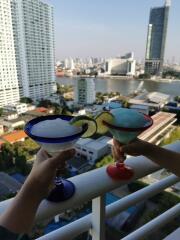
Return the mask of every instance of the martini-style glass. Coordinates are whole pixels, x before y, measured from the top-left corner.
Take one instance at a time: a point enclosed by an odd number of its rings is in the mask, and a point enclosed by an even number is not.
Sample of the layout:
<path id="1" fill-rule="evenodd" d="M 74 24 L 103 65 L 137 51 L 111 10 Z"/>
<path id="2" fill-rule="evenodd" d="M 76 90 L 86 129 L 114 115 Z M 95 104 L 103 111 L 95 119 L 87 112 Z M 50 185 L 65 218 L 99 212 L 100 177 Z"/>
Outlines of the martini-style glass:
<path id="1" fill-rule="evenodd" d="M 121 126 L 120 122 L 119 125 L 117 123 L 115 124 L 110 123 L 105 120 L 101 121 L 108 129 L 115 139 L 119 141 L 121 145 L 123 145 L 127 144 L 136 139 L 138 135 L 147 129 L 152 126 L 153 122 L 152 118 L 149 116 L 145 114 L 141 113 L 138 112 L 138 123 L 135 125 L 139 127 L 129 127 Z M 128 180 L 132 178 L 134 174 L 134 172 L 132 168 L 128 166 L 124 162 L 120 161 L 122 162 L 117 162 L 116 164 L 110 165 L 107 167 L 107 172 L 110 177 L 114 179 L 121 180 Z M 128 120 L 130 117 L 132 122 L 134 112 L 136 116 L 136 114 L 134 110 L 126 109 L 128 110 L 125 110 L 119 111 L 119 115 L 125 120 L 128 122 Z M 118 110 L 114 111 L 111 111 L 112 115 L 115 114 L 113 113 L 118 114 Z M 123 116 L 123 114 L 127 115 L 128 116 Z"/>
<path id="2" fill-rule="evenodd" d="M 71 135 L 63 137 L 49 138 L 51 137 L 41 137 L 32 133 L 32 128 L 38 123 L 48 120 L 54 120 L 60 118 L 58 119 L 64 120 L 69 122 L 70 120 L 74 118 L 72 116 L 62 115 L 52 115 L 48 116 L 45 116 L 36 118 L 28 122 L 25 126 L 25 130 L 24 130 L 27 135 L 35 141 L 47 151 L 50 155 L 54 155 L 62 151 L 72 148 L 77 140 L 85 133 L 87 129 L 87 125 L 85 123 L 82 127 L 78 127 L 78 131 L 76 133 L 72 133 Z M 57 169 L 56 177 L 54 178 L 55 188 L 52 190 L 47 198 L 50 201 L 55 202 L 59 202 L 64 201 L 72 197 L 75 191 L 75 187 L 73 183 L 68 180 L 62 179 L 60 176 L 61 171 Z M 58 132 L 61 129 L 57 129 Z"/>

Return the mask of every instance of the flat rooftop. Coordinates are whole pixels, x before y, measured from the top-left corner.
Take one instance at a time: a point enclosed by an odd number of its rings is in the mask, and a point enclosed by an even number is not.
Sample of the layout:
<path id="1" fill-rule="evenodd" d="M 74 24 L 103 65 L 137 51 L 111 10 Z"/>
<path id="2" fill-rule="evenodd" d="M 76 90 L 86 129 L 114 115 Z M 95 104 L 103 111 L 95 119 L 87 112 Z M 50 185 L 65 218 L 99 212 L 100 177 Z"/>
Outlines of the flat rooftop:
<path id="1" fill-rule="evenodd" d="M 152 116 L 153 121 L 153 125 L 148 129 L 138 136 L 140 139 L 145 140 L 149 137 L 154 134 L 161 128 L 164 126 L 164 127 L 172 121 L 176 121 L 175 116 L 176 118 L 176 114 L 165 112 L 158 112 L 158 113 Z"/>
<path id="2" fill-rule="evenodd" d="M 81 138 L 78 140 L 76 144 L 81 146 L 81 147 L 85 147 L 86 149 L 86 147 L 94 150 L 99 150 L 105 147 L 111 139 L 112 138 L 105 136 L 103 136 L 95 140 L 90 138 L 85 139 Z"/>
<path id="3" fill-rule="evenodd" d="M 169 124 L 173 124 L 176 120 L 176 114 L 165 112 L 158 112 L 158 113 L 152 116 L 153 121 L 153 125 L 148 129 L 139 135 L 138 138 L 140 138 L 142 140 L 148 141 L 148 138 L 153 137 L 158 133 L 156 132 L 164 127 L 168 126 Z M 113 139 L 109 140 L 108 144 L 112 145 L 113 143 L 112 144 Z"/>
<path id="4" fill-rule="evenodd" d="M 85 145 L 90 142 L 94 140 L 90 138 L 81 138 L 75 143 L 78 144 L 82 146 Z"/>

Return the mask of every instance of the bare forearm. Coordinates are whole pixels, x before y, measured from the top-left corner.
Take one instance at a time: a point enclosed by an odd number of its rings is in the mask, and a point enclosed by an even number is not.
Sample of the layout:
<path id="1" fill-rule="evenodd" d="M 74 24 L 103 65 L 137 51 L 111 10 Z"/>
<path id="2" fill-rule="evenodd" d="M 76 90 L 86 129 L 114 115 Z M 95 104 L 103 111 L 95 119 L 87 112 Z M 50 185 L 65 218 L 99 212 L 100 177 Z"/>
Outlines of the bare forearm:
<path id="1" fill-rule="evenodd" d="M 164 148 L 158 147 L 158 146 L 147 143 L 146 142 L 145 147 L 142 148 L 142 155 L 146 156 L 148 158 L 159 165 L 171 171 L 175 174 L 180 177 L 180 154 Z"/>
<path id="2" fill-rule="evenodd" d="M 0 219 L 0 225 L 3 226 L 11 231 L 15 233 L 27 233 L 31 230 L 34 220 L 37 209 L 42 199 L 41 195 L 36 192 L 36 191 L 29 181 L 28 180 L 14 199 L 10 207 L 4 214 Z"/>

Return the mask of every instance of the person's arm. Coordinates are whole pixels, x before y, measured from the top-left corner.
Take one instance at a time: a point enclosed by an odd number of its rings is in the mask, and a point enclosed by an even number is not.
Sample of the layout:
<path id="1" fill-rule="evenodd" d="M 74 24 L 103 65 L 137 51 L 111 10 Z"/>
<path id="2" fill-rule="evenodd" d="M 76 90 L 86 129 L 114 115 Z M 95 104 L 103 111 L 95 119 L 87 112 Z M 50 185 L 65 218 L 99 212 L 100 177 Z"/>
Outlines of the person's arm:
<path id="1" fill-rule="evenodd" d="M 122 145 L 116 140 L 114 140 L 114 154 L 113 154 L 116 160 L 118 159 L 118 156 L 122 156 L 123 153 L 134 156 L 142 155 L 146 157 L 162 167 L 167 169 L 171 171 L 175 174 L 180 177 L 180 153 L 175 152 L 152 144 L 138 139 L 137 140 L 131 143 L 126 145 Z"/>
<path id="2" fill-rule="evenodd" d="M 74 155 L 74 150 L 70 150 L 62 152 L 58 156 L 54 157 L 49 157 L 45 151 L 41 149 L 37 155 L 37 159 L 30 174 L 21 189 L 12 202 L 12 203 L 5 213 L 0 217 L 0 226 L 5 228 L 14 233 L 22 234 L 23 233 L 28 233 L 31 229 L 33 224 L 37 209 L 40 203 L 47 195 L 49 191 L 50 186 L 52 183 L 55 176 L 56 170 L 58 168 L 63 168 L 66 160 L 70 158 Z"/>

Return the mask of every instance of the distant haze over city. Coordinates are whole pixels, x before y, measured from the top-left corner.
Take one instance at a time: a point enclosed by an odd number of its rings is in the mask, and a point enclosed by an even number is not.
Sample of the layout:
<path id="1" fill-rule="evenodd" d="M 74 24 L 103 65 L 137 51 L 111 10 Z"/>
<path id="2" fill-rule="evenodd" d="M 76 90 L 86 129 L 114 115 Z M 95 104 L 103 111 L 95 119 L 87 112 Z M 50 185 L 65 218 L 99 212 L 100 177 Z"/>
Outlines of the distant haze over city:
<path id="1" fill-rule="evenodd" d="M 55 24 L 56 55 L 56 59 L 62 59 L 68 56 L 77 57 L 98 56 L 107 57 L 121 55 L 126 52 L 134 51 L 137 60 L 144 59 L 146 43 L 148 22 L 149 18 L 150 8 L 157 6 L 163 6 L 165 1 L 163 0 L 140 0 L 136 1 L 128 0 L 124 1 L 114 0 L 111 1 L 99 0 L 84 1 L 80 0 L 75 1 L 71 0 L 66 1 L 64 0 L 43 0 L 53 6 L 54 6 Z M 178 47 L 180 40 L 180 31 L 177 30 L 177 25 L 180 21 L 180 0 L 172 0 L 172 4 L 170 12 L 166 47 L 165 58 L 171 61 L 180 61 L 180 48 Z"/>

